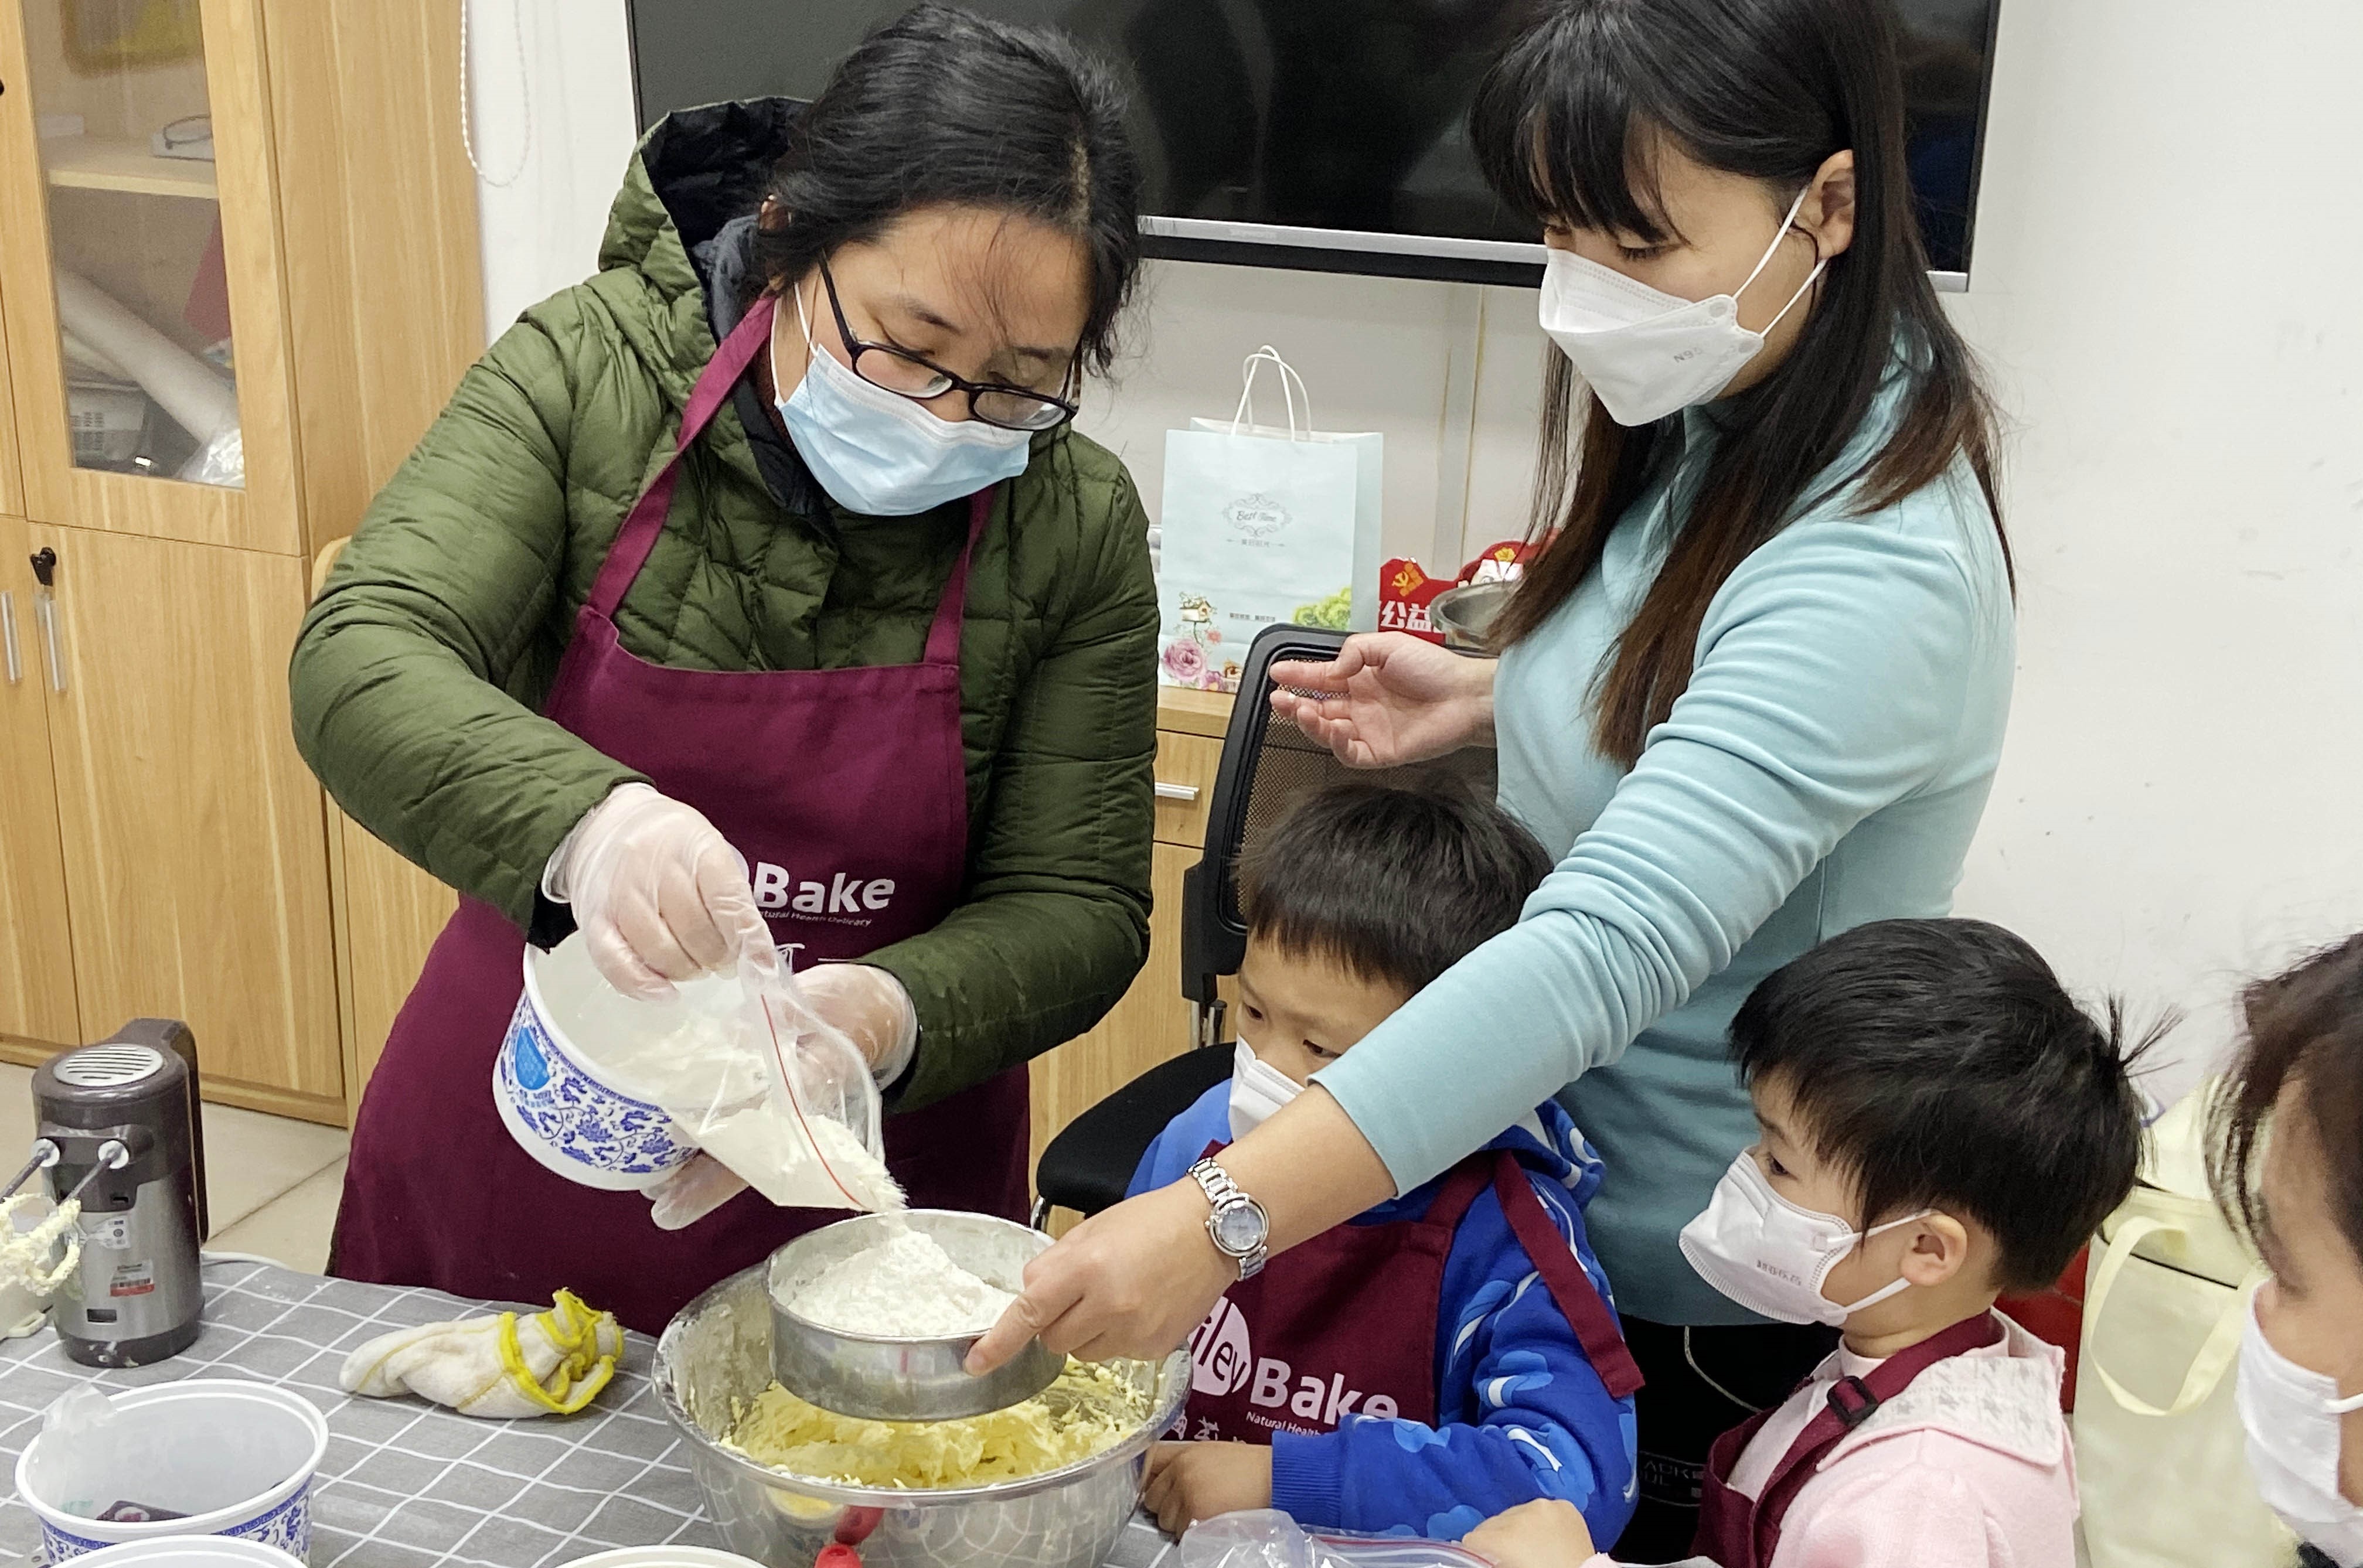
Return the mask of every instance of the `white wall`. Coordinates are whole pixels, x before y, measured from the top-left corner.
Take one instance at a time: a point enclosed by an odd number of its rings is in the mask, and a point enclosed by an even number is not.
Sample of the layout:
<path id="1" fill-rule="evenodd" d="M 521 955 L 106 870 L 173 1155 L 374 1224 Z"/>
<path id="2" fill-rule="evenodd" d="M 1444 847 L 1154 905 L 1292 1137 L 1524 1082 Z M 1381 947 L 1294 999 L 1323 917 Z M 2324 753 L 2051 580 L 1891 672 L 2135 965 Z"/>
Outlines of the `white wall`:
<path id="1" fill-rule="evenodd" d="M 495 337 L 527 307 L 592 272 L 606 215 L 636 139 L 628 43 L 623 0 L 463 0 L 479 193 L 487 338 Z"/>
<path id="2" fill-rule="evenodd" d="M 2005 0 L 1975 275 L 1958 318 L 1995 367 L 2016 425 L 2008 490 L 2021 569 L 2021 677 L 2002 773 L 1962 889 L 1963 907 L 2020 928 L 2080 980 L 2191 1006 L 2191 1048 L 2221 1044 L 2234 981 L 2363 924 L 2363 135 L 2350 65 L 2363 55 L 2363 7 L 2339 0 L 2229 7 L 2202 0 Z"/>
<path id="3" fill-rule="evenodd" d="M 2004 0 L 1972 287 L 1956 316 L 1990 361 L 2014 423 L 2006 483 L 2021 574 L 2022 670 L 2004 767 L 1961 892 L 1961 911 L 2003 921 L 2036 940 L 2075 985 L 2192 1010 L 2181 1054 L 2206 1057 L 2228 1037 L 2223 1004 L 2235 982 L 2363 921 L 2363 116 L 2355 112 L 2351 62 L 2363 56 L 2363 9 L 2349 0 L 2291 0 L 2228 8 L 2216 0 Z M 1385 431 L 1388 548 L 1436 564 L 1438 524 L 1469 551 L 1524 527 L 1542 346 L 1525 292 L 1168 263 L 1151 268 L 1139 354 L 1089 409 L 1084 427 L 1125 455 L 1155 508 L 1166 427 L 1233 406 L 1240 357 L 1269 340 L 1304 371 L 1324 428 Z M 535 169 L 520 191 L 487 193 L 487 303 L 495 321 L 587 269 L 631 118 L 618 0 L 522 0 L 540 20 L 563 3 L 572 30 L 537 58 Z M 1473 415 L 1457 440 L 1447 415 L 1454 376 L 1474 377 Z M 478 61 L 510 0 L 480 0 Z M 494 130 L 483 156 L 500 173 L 505 152 Z"/>

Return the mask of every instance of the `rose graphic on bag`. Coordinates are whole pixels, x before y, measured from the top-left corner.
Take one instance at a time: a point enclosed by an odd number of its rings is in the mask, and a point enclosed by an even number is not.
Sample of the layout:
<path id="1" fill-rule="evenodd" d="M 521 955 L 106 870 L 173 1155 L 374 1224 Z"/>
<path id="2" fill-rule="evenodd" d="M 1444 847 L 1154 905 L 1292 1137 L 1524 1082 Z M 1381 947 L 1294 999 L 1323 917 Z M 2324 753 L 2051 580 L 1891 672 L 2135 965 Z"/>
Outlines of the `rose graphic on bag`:
<path id="1" fill-rule="evenodd" d="M 1182 633 L 1172 639 L 1161 652 L 1160 660 L 1164 673 L 1172 682 L 1187 687 L 1207 690 L 1230 690 L 1236 687 L 1236 666 L 1225 667 L 1232 671 L 1230 687 L 1226 687 L 1211 650 L 1221 639 L 1220 633 L 1212 627 L 1213 606 L 1202 594 L 1184 597 L 1180 612 Z"/>

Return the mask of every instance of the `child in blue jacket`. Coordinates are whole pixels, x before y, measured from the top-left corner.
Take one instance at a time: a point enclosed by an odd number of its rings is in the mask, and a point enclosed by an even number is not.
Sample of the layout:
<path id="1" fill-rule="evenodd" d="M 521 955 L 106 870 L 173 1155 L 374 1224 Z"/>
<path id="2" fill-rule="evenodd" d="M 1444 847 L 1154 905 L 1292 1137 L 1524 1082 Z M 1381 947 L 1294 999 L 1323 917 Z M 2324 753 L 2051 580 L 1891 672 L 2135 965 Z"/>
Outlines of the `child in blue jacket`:
<path id="1" fill-rule="evenodd" d="M 1507 1507 L 1556 1498 L 1580 1508 L 1596 1541 L 1615 1540 L 1636 1500 L 1633 1366 L 1581 1212 L 1602 1180 L 1598 1159 L 1557 1101 L 1548 1101 L 1449 1172 L 1270 1261 L 1259 1274 L 1231 1287 L 1193 1337 L 1193 1391 L 1170 1441 L 1152 1452 L 1144 1501 L 1167 1530 L 1237 1508 L 1278 1507 L 1310 1528 L 1454 1540 Z M 1551 863 L 1531 834 L 1491 801 L 1355 784 L 1321 794 L 1291 813 L 1240 867 L 1241 906 L 1250 931 L 1239 975 L 1235 1074 L 1172 1121 L 1142 1158 L 1132 1192 L 1165 1186 L 1261 1121 L 1437 975 L 1514 921 Z"/>

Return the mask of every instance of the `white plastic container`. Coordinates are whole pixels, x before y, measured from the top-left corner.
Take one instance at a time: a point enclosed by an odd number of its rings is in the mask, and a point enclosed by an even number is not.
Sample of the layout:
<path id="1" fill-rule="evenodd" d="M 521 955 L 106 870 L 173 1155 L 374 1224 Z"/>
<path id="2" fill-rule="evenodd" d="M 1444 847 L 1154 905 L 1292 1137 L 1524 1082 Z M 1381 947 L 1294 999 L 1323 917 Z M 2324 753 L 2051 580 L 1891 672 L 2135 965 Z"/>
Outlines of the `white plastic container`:
<path id="1" fill-rule="evenodd" d="M 222 1537 L 259 1543 L 301 1559 L 308 1554 L 311 1538 L 310 1494 L 327 1442 L 327 1425 L 320 1411 L 298 1395 L 272 1386 L 233 1380 L 194 1379 L 113 1394 L 114 1416 L 96 1431 L 67 1441 L 46 1430 L 28 1443 L 15 1470 L 17 1493 L 40 1521 L 46 1562 L 53 1565 L 116 1546 L 161 1542 L 174 1537 Z M 120 1500 L 171 1510 L 185 1517 L 146 1523 L 106 1522 L 85 1516 Z"/>
<path id="2" fill-rule="evenodd" d="M 645 1190 L 687 1162 L 697 1152 L 663 1110 L 625 1094 L 602 1078 L 576 1035 L 598 1028 L 605 1018 L 571 999 L 601 998 L 603 993 L 578 933 L 547 955 L 528 944 L 523 958 L 523 990 L 494 1063 L 492 1086 L 496 1110 L 513 1138 L 545 1168 L 581 1185 L 611 1191 Z M 657 1010 L 639 1003 L 641 1027 L 651 1026 Z"/>
<path id="3" fill-rule="evenodd" d="M 75 1559 L 78 1568 L 301 1568 L 301 1560 L 282 1550 L 258 1541 L 218 1536 L 174 1536 L 102 1548 Z"/>

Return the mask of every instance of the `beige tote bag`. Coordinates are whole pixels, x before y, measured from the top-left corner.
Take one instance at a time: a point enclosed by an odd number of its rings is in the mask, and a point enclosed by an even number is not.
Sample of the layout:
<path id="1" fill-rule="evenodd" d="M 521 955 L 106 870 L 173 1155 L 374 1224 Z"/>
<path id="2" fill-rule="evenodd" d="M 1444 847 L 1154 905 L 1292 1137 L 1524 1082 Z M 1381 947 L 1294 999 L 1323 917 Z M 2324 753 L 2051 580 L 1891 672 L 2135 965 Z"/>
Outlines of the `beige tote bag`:
<path id="1" fill-rule="evenodd" d="M 2082 1328 L 2079 1397 L 2072 1419 L 2086 1547 L 2092 1568 L 2285 1568 L 2294 1561 L 2296 1540 L 2262 1505 L 2246 1465 L 2244 1437 L 2233 1399 L 2237 1348 L 2249 1295 L 2266 1272 L 2247 1242 L 2222 1217 L 2210 1194 L 2204 1163 L 2206 1108 L 2216 1086 L 2210 1081 L 2157 1121 L 2134 1194 L 2104 1223 L 2091 1253 Z"/>

